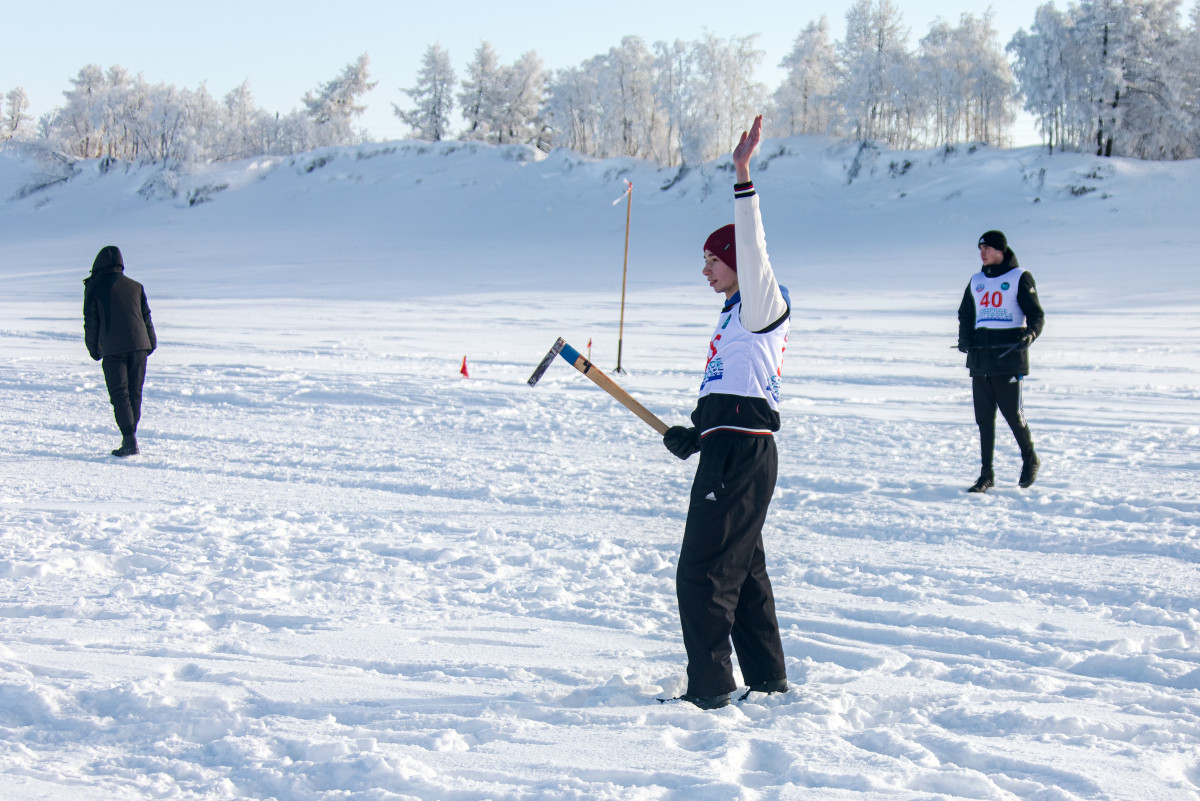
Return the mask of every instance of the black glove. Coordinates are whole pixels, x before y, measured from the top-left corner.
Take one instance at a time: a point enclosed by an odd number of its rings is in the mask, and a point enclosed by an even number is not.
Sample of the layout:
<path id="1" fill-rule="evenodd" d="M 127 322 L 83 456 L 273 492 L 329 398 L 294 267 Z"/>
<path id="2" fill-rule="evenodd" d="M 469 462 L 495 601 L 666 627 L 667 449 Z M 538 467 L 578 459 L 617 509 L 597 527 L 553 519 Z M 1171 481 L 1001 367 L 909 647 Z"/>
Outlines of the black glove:
<path id="1" fill-rule="evenodd" d="M 681 459 L 685 460 L 695 453 L 699 451 L 699 439 L 695 428 L 676 425 L 669 428 L 663 436 L 664 445 L 672 454 Z"/>
<path id="2" fill-rule="evenodd" d="M 1033 343 L 1037 336 L 1032 332 L 1028 332 L 1019 339 L 1019 347 L 1022 349 L 1026 349 Z"/>
<path id="3" fill-rule="evenodd" d="M 964 343 L 958 342 L 957 348 L 960 352 L 965 354 L 969 352 L 969 346 Z"/>

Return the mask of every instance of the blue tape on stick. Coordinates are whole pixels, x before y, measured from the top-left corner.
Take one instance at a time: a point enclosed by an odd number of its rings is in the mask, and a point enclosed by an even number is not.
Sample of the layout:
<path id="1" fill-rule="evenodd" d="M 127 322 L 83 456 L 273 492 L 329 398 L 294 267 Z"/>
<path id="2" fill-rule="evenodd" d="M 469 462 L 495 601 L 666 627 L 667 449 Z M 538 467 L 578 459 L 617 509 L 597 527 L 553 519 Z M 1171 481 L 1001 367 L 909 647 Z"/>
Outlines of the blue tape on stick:
<path id="1" fill-rule="evenodd" d="M 579 352 L 565 342 L 562 348 L 560 354 L 568 363 L 574 365 L 580 356 Z"/>

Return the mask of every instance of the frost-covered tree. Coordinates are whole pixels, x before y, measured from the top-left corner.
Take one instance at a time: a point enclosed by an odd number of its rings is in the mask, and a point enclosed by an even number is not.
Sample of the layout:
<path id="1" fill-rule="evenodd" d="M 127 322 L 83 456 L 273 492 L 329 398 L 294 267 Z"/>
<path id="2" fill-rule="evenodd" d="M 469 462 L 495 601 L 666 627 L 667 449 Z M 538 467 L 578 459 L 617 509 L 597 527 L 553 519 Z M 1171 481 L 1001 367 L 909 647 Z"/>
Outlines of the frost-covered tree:
<path id="1" fill-rule="evenodd" d="M 605 117 L 609 124 L 611 139 L 606 149 L 615 154 L 630 156 L 648 156 L 652 153 L 657 123 L 657 107 L 652 85 L 654 65 L 654 58 L 642 39 L 634 35 L 622 38 L 620 46 L 611 49 L 603 63 L 599 87 L 607 113 Z"/>
<path id="2" fill-rule="evenodd" d="M 419 139 L 436 142 L 445 139 L 449 133 L 451 115 L 454 109 L 454 99 L 453 94 L 457 80 L 448 52 L 436 43 L 427 48 L 415 88 L 403 90 L 417 106 L 412 110 L 405 110 L 393 104 L 394 113 L 413 129 Z"/>
<path id="3" fill-rule="evenodd" d="M 355 62 L 347 64 L 337 76 L 316 89 L 309 91 L 303 98 L 308 117 L 314 125 L 312 133 L 314 146 L 348 145 L 364 140 L 364 134 L 353 129 L 353 123 L 367 108 L 359 103 L 360 97 L 377 84 L 369 79 L 369 54 L 363 53 Z"/>
<path id="4" fill-rule="evenodd" d="M 838 64 L 835 44 L 830 37 L 828 19 L 823 15 L 819 21 L 809 23 L 797 37 L 792 50 L 778 65 L 786 70 L 786 77 L 774 94 L 775 118 L 770 124 L 770 130 L 779 135 L 790 136 L 800 134 L 830 134 L 837 131 L 842 121 L 842 112 L 836 96 L 838 80 Z"/>
<path id="5" fill-rule="evenodd" d="M 306 113 L 296 112 L 282 119 L 272 118 L 254 105 L 247 82 L 228 94 L 222 102 L 215 101 L 203 83 L 195 91 L 162 84 L 151 84 L 116 64 L 105 71 L 93 65 L 84 68 L 72 81 L 72 88 L 64 93 L 67 105 L 42 118 L 38 135 L 47 145 L 76 156 L 91 158 L 102 156 L 154 163 L 184 163 L 276 153 L 291 153 L 325 144 L 318 137 L 323 133 Z"/>
<path id="6" fill-rule="evenodd" d="M 525 143 L 548 149 L 551 135 L 542 112 L 547 100 L 546 88 L 548 75 L 535 51 L 528 52 L 511 65 L 501 66 L 492 47 L 486 41 L 481 44 L 467 70 L 459 97 L 463 117 L 468 125 L 460 137 L 467 140 L 480 140 L 498 144 Z"/>
<path id="7" fill-rule="evenodd" d="M 557 70 L 549 84 L 544 112 L 546 119 L 552 130 L 554 146 L 567 148 L 589 155 L 597 155 L 600 149 L 605 115 L 599 88 L 598 69 L 591 64 L 602 57 L 596 57 L 578 66 Z"/>
<path id="8" fill-rule="evenodd" d="M 918 75 L 921 85 L 925 87 L 930 111 L 931 143 L 936 146 L 957 141 L 964 115 L 963 90 L 967 81 L 966 75 L 970 67 L 970 54 L 963 51 L 952 27 L 946 22 L 939 19 L 931 26 L 929 32 L 919 41 Z"/>
<path id="9" fill-rule="evenodd" d="M 1060 13 L 1051 6 L 1040 7 L 1032 32 L 1019 31 L 1008 46 L 1017 58 L 1014 67 L 1027 108 L 1037 116 L 1050 145 L 1092 149 L 1099 155 L 1125 155 L 1143 158 L 1180 158 L 1194 153 L 1194 117 L 1189 111 L 1189 85 L 1187 39 L 1179 21 L 1179 0 L 1085 0 Z"/>
<path id="10" fill-rule="evenodd" d="M 1076 102 L 1073 94 L 1081 79 L 1075 74 L 1082 69 L 1073 30 L 1074 22 L 1072 15 L 1058 11 L 1051 1 L 1037 8 L 1030 32 L 1019 29 L 1005 48 L 1013 57 L 1013 70 L 1020 92 L 1024 99 L 1024 108 L 1036 118 L 1041 136 L 1051 152 L 1057 147 L 1073 147 L 1078 145 L 1082 135 L 1080 124 L 1072 112 Z"/>
<path id="11" fill-rule="evenodd" d="M 543 104 L 547 77 L 541 60 L 534 51 L 529 51 L 511 65 L 500 70 L 500 103 L 496 109 L 492 127 L 495 134 L 495 141 L 500 144 L 527 144 L 538 146 L 542 144 L 545 134 L 541 112 Z"/>
<path id="12" fill-rule="evenodd" d="M 1007 144 L 1009 129 L 1016 117 L 1013 105 L 1016 88 L 1010 65 L 1006 58 L 993 22 L 993 15 L 989 9 L 981 18 L 970 14 L 962 14 L 958 31 L 960 41 L 976 55 L 968 75 L 965 97 L 967 101 L 967 140 L 999 145 Z"/>
<path id="13" fill-rule="evenodd" d="M 131 87 L 140 76 L 136 79 L 121 65 L 112 65 L 106 72 L 103 86 L 93 106 L 93 118 L 98 124 L 102 154 L 114 158 L 130 158 L 130 144 L 131 134 L 128 122 L 128 109 L 133 104 L 130 97 Z"/>
<path id="14" fill-rule="evenodd" d="M 241 158 L 269 152 L 270 140 L 268 135 L 269 119 L 265 113 L 255 105 L 248 78 L 243 83 L 228 92 L 223 99 L 225 125 L 216 150 L 213 156 L 214 160 Z"/>
<path id="15" fill-rule="evenodd" d="M 163 84 L 147 87 L 139 105 L 139 113 L 136 119 L 131 120 L 131 127 L 137 138 L 138 157 L 149 162 L 182 162 L 195 160 L 201 148 L 193 147 L 192 131 L 189 124 L 188 93 L 174 86 Z"/>
<path id="16" fill-rule="evenodd" d="M 502 91 L 500 69 L 497 55 L 489 42 L 482 41 L 467 69 L 467 75 L 462 82 L 459 98 L 462 114 L 467 126 L 462 135 L 463 140 L 487 140 L 494 136 L 492 126 L 498 114 Z"/>
<path id="17" fill-rule="evenodd" d="M 158 162 L 174 161 L 179 162 L 189 161 L 199 149 L 189 146 L 193 143 L 189 121 L 188 97 L 186 91 L 171 85 L 159 85 L 154 87 L 150 95 L 149 142 L 151 146 L 151 160 Z"/>
<path id="18" fill-rule="evenodd" d="M 98 66 L 93 64 L 84 66 L 71 81 L 71 88 L 65 91 L 66 104 L 55 116 L 54 127 L 65 150 L 72 155 L 87 158 L 101 155 L 102 144 L 101 124 L 97 118 L 101 96 L 107 87 L 103 70 Z"/>
<path id="19" fill-rule="evenodd" d="M 902 149 L 914 149 L 926 146 L 926 130 L 930 112 L 927 94 L 917 78 L 918 72 L 915 54 L 905 50 L 902 56 L 889 70 L 889 81 L 891 88 L 891 102 L 885 122 L 885 139 L 891 146 Z"/>
<path id="20" fill-rule="evenodd" d="M 689 120 L 693 113 L 693 70 L 689 45 L 680 39 L 670 43 L 659 41 L 653 45 L 655 56 L 654 68 L 655 74 L 654 86 L 656 103 L 664 112 L 660 119 L 662 130 L 662 152 L 656 152 L 656 161 L 672 167 L 682 164 L 684 132 L 689 126 Z"/>
<path id="21" fill-rule="evenodd" d="M 1096 0 L 1080 4 L 1075 27 L 1081 46 L 1078 50 L 1087 79 L 1082 87 L 1085 103 L 1091 106 L 1097 155 L 1112 155 L 1118 129 L 1122 127 L 1124 78 L 1122 68 L 1128 42 L 1125 35 L 1128 28 L 1127 7 L 1119 0 Z"/>
<path id="22" fill-rule="evenodd" d="M 202 83 L 196 90 L 184 92 L 182 101 L 186 110 L 187 142 L 179 157 L 184 162 L 207 160 L 216 152 L 226 133 L 227 125 L 227 117 L 224 106 L 213 98 L 207 87 L 206 83 Z"/>
<path id="23" fill-rule="evenodd" d="M 20 87 L 16 87 L 4 95 L 5 102 L 3 119 L 0 123 L 0 140 L 17 140 L 26 138 L 31 135 L 30 126 L 33 120 L 27 113 L 30 107 L 30 103 L 24 89 Z"/>
<path id="24" fill-rule="evenodd" d="M 548 88 L 545 115 L 553 134 L 552 145 L 569 147 L 598 157 L 629 156 L 651 158 L 666 150 L 665 135 L 665 112 L 660 110 L 655 93 L 656 59 L 639 37 L 625 37 L 619 46 L 585 61 L 577 67 L 557 72 Z"/>
<path id="25" fill-rule="evenodd" d="M 704 161 L 730 151 L 746 120 L 763 106 L 766 88 L 753 80 L 754 68 L 762 57 L 753 37 L 734 37 L 726 41 L 709 34 L 697 42 L 657 42 L 649 49 L 639 37 L 625 37 L 618 46 L 575 67 L 557 72 L 547 91 L 544 120 L 551 132 L 553 145 L 575 148 L 589 155 L 608 157 L 621 155 L 652 159 L 667 166 Z"/>
<path id="26" fill-rule="evenodd" d="M 846 14 L 846 36 L 838 48 L 842 79 L 839 86 L 839 99 L 845 111 L 850 134 L 858 141 L 882 139 L 894 146 L 902 146 L 912 135 L 902 129 L 899 123 L 911 117 L 911 110 L 901 105 L 921 98 L 919 92 L 903 90 L 914 85 L 915 64 L 907 49 L 908 30 L 904 27 L 900 10 L 889 0 L 856 0 Z"/>
<path id="27" fill-rule="evenodd" d="M 1186 108 L 1187 97 L 1184 32 L 1179 23 L 1179 0 L 1142 0 L 1130 4 L 1121 65 L 1123 100 L 1121 153 L 1145 159 L 1177 159 L 1191 157 L 1190 120 Z"/>
<path id="28" fill-rule="evenodd" d="M 727 42 L 707 31 L 701 39 L 693 43 L 689 54 L 691 65 L 690 113 L 684 117 L 685 127 L 681 134 L 684 163 L 701 163 L 732 151 L 747 121 L 765 105 L 766 87 L 754 80 L 754 72 L 764 55 L 756 46 L 758 36 L 731 37 Z"/>
<path id="29" fill-rule="evenodd" d="M 918 60 L 918 84 L 925 93 L 930 112 L 928 144 L 939 145 L 968 141 L 1003 144 L 1009 127 L 1016 118 L 1011 107 L 1015 89 L 1010 67 L 1000 46 L 989 12 L 980 18 L 964 13 L 957 28 L 939 19 L 932 25 L 928 34 L 921 39 Z"/>
<path id="30" fill-rule="evenodd" d="M 1200 0 L 1196 0 L 1190 13 L 1189 22 L 1182 41 L 1181 56 L 1183 67 L 1183 73 L 1180 77 L 1183 88 L 1183 107 L 1189 130 L 1188 139 L 1190 150 L 1193 156 L 1200 155 Z"/>

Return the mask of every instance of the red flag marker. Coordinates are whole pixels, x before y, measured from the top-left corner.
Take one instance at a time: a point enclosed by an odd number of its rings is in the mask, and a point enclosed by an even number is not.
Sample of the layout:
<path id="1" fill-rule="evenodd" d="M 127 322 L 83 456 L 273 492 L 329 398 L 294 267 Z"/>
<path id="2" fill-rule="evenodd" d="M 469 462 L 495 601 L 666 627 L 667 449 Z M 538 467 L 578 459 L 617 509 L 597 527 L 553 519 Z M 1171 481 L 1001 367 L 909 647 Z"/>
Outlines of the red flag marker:
<path id="1" fill-rule="evenodd" d="M 460 371 L 461 375 L 465 378 L 469 378 L 467 363 L 467 359 L 464 355 Z"/>

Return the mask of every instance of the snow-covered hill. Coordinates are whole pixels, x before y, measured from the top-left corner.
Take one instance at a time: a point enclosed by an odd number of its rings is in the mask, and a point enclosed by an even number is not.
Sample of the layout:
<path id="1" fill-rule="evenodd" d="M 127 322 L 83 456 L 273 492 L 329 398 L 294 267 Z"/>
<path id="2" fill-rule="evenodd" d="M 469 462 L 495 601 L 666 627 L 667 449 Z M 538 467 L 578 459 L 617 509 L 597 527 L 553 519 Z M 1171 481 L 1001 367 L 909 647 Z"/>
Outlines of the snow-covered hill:
<path id="1" fill-rule="evenodd" d="M 495 147 L 478 144 L 397 142 L 192 168 L 181 172 L 115 162 L 47 163 L 10 150 L 0 156 L 0 223 L 12 255 L 1 271 L 43 268 L 37 291 L 77 290 L 59 271 L 85 271 L 99 242 L 120 242 L 132 266 L 155 281 L 159 292 L 184 297 L 369 297 L 535 289 L 604 290 L 619 284 L 624 244 L 624 206 L 611 206 L 630 179 L 635 189 L 630 246 L 630 278 L 634 286 L 671 286 L 693 281 L 703 237 L 728 217 L 729 160 L 683 171 L 632 160 L 595 161 L 561 150 L 543 158 L 527 147 Z M 853 275 L 871 286 L 903 276 L 904 286 L 926 292 L 962 283 L 961 271 L 975 262 L 974 243 L 981 229 L 1002 228 L 1039 280 L 1103 292 L 1102 286 L 1124 282 L 1128 254 L 1153 245 L 1162 286 L 1187 284 L 1200 162 L 1152 163 L 1069 154 L 1047 155 L 1042 147 L 1004 152 L 977 146 L 922 152 L 893 152 L 817 138 L 766 141 L 755 164 L 773 258 L 786 281 L 823 290 L 844 288 Z M 1138 286 L 1133 294 L 1148 297 L 1158 291 Z"/>
<path id="2" fill-rule="evenodd" d="M 668 422 L 691 410 L 717 301 L 699 277 L 703 236 L 731 217 L 730 169 L 719 162 L 689 171 L 477 145 L 394 143 L 171 173 L 121 164 L 46 164 L 9 149 L 0 158 L 0 600 L 0 771 L 5 799 L 657 799 L 1196 801 L 1200 796 L 1200 293 L 1191 274 L 1200 163 L 1152 164 L 1023 150 L 893 153 L 800 139 L 766 142 L 755 167 L 773 260 L 795 303 L 783 387 L 780 479 L 765 535 L 793 690 L 710 713 L 653 699 L 682 691 L 685 671 L 672 583 L 692 467 L 669 455 L 651 430 L 560 361 L 533 390 L 523 381 L 559 334 L 607 368 L 615 363 L 625 210 L 611 203 L 634 181 L 622 384 Z M 1024 405 L 1045 467 L 1034 488 L 1018 491 L 1016 449 L 1001 425 L 995 492 L 965 495 L 978 470 L 968 379 L 953 345 L 957 304 L 976 260 L 977 235 L 1001 227 L 1038 280 L 1048 326 L 1034 348 Z M 100 372 L 81 344 L 81 282 L 97 249 L 112 242 L 123 248 L 130 275 L 146 283 L 161 343 L 151 362 L 138 458 L 107 457 L 117 439 Z"/>

